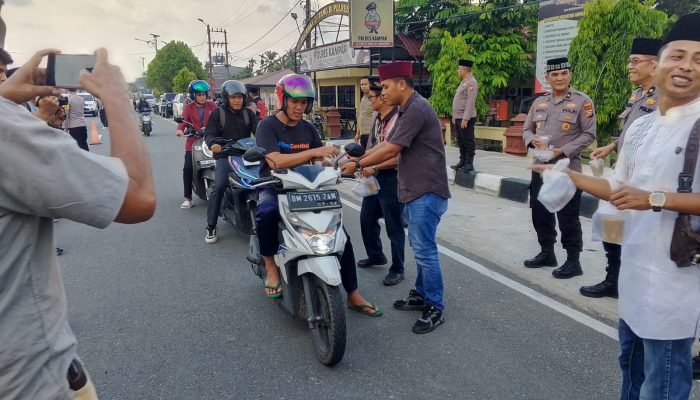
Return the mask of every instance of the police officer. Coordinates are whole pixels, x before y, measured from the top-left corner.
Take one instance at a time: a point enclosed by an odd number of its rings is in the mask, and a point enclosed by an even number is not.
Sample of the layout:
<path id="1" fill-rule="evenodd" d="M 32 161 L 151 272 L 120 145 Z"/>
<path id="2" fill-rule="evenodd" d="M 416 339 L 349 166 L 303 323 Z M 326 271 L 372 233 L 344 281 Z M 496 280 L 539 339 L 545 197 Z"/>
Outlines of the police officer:
<path id="1" fill-rule="evenodd" d="M 623 112 L 618 116 L 621 128 L 620 138 L 605 146 L 599 148 L 591 153 L 591 159 L 604 158 L 612 152 L 621 149 L 625 133 L 633 121 L 656 110 L 658 97 L 654 83 L 653 68 L 656 61 L 661 41 L 656 39 L 637 38 L 633 40 L 627 67 L 629 80 L 638 86 L 633 92 Z M 596 285 L 580 287 L 580 292 L 583 296 L 596 298 L 605 297 L 618 298 L 617 284 L 620 266 L 621 246 L 617 244 L 602 242 L 608 262 L 606 279 Z"/>
<path id="2" fill-rule="evenodd" d="M 570 169 L 581 172 L 580 153 L 594 141 L 596 132 L 596 121 L 592 100 L 585 94 L 570 88 L 571 66 L 567 57 L 547 60 L 545 80 L 551 87 L 551 92 L 537 98 L 529 111 L 523 131 L 523 140 L 527 147 L 540 147 L 547 143 L 547 138 L 554 157 L 549 163 L 553 163 L 563 158 L 570 158 Z M 562 244 L 567 252 L 567 261 L 552 273 L 555 278 L 566 279 L 583 274 L 578 256 L 582 250 L 582 232 L 579 218 L 580 210 L 581 192 L 577 191 L 573 198 L 557 214 Z M 556 241 L 555 218 L 537 199 L 542 183 L 541 175 L 533 171 L 530 189 L 530 201 L 533 223 L 541 249 L 538 255 L 524 262 L 527 268 L 536 268 L 548 266 L 557 266 L 557 260 L 553 248 Z"/>
<path id="3" fill-rule="evenodd" d="M 475 171 L 473 164 L 475 153 L 475 137 L 474 132 L 477 114 L 476 113 L 475 103 L 478 92 L 478 84 L 472 73 L 473 62 L 469 60 L 459 60 L 458 75 L 462 80 L 456 91 L 453 101 L 452 112 L 452 122 L 455 127 L 456 134 L 460 152 L 460 162 L 450 167 L 453 169 L 469 173 L 474 173 Z"/>

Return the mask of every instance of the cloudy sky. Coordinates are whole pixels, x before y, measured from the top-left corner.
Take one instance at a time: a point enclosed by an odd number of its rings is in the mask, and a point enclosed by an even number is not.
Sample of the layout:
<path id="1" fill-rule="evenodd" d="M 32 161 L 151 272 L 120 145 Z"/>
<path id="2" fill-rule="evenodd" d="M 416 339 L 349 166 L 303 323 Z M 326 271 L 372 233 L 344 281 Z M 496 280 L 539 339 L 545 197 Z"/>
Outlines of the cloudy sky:
<path id="1" fill-rule="evenodd" d="M 165 41 L 178 40 L 188 44 L 202 62 L 207 58 L 206 27 L 196 19 L 201 18 L 213 27 L 226 29 L 228 33 L 229 51 L 233 55 L 232 64 L 244 66 L 251 55 L 259 60 L 258 54 L 268 49 L 281 53 L 295 44 L 298 37 L 296 22 L 289 16 L 285 18 L 265 38 L 259 39 L 294 6 L 294 10 L 299 16 L 299 24 L 303 25 L 304 10 L 298 4 L 300 0 L 6 0 L 1 14 L 7 25 L 5 47 L 13 56 L 16 66 L 27 60 L 37 49 L 51 47 L 61 49 L 63 53 L 72 54 L 91 53 L 95 48 L 104 47 L 109 50 L 111 61 L 121 67 L 127 80 L 131 81 L 143 73 L 141 56 L 145 58 L 146 66 L 156 51 L 145 43 L 134 39 L 150 40 L 150 33 L 161 35 L 160 39 Z M 312 0 L 312 10 L 332 0 Z M 223 41 L 223 35 L 214 35 L 211 41 Z"/>

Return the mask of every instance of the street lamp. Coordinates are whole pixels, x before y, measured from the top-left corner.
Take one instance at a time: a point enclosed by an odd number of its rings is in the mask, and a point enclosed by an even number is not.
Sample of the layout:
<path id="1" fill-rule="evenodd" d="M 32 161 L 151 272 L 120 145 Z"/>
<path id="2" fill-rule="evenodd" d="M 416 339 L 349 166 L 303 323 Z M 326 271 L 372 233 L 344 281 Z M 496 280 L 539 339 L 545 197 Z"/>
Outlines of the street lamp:
<path id="1" fill-rule="evenodd" d="M 298 18 L 298 16 L 295 12 L 291 13 L 291 17 L 293 18 L 297 26 L 298 31 L 301 35 L 301 33 L 297 18 Z"/>

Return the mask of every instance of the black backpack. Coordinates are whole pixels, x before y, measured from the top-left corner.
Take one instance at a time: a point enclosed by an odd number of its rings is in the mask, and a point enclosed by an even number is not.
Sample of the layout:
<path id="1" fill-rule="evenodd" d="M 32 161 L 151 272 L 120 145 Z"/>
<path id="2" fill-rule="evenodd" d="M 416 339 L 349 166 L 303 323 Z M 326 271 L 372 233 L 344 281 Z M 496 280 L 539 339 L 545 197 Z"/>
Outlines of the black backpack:
<path id="1" fill-rule="evenodd" d="M 248 129 L 248 133 L 253 132 L 252 126 L 251 122 L 252 118 L 257 118 L 257 116 L 250 116 L 254 113 L 252 110 L 246 107 L 243 112 L 244 122 Z M 222 105 L 219 109 L 219 115 L 220 129 L 223 134 L 226 119 L 225 114 L 225 109 Z"/>

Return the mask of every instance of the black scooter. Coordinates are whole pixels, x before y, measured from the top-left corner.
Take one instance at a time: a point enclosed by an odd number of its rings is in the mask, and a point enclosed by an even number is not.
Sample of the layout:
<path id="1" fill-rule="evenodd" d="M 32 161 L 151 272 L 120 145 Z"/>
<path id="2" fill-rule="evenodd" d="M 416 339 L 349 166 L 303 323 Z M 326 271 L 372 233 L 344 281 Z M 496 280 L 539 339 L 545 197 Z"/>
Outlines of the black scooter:
<path id="1" fill-rule="evenodd" d="M 214 183 L 215 177 L 214 171 L 216 162 L 213 157 L 213 154 L 204 141 L 205 128 L 203 127 L 198 131 L 194 129 L 193 125 L 186 121 L 182 117 L 178 117 L 174 120 L 179 123 L 185 123 L 187 127 L 184 133 L 185 137 L 193 136 L 197 138 L 192 147 L 193 181 L 193 190 L 200 199 L 207 201 Z"/>

